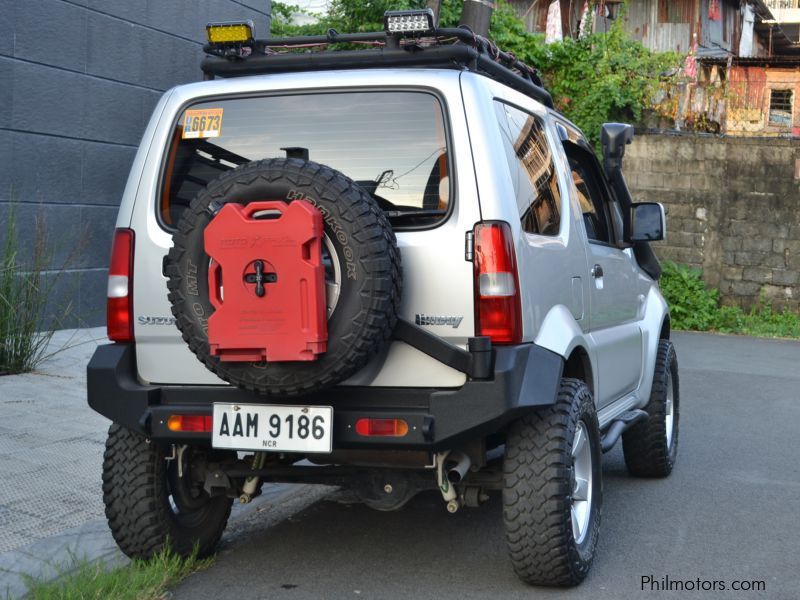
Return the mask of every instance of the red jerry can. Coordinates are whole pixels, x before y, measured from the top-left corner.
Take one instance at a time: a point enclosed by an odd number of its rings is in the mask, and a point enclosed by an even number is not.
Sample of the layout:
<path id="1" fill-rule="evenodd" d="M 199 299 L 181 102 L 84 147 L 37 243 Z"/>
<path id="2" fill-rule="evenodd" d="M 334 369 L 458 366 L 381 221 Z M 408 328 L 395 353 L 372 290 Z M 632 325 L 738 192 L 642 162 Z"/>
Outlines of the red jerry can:
<path id="1" fill-rule="evenodd" d="M 208 337 L 211 355 L 219 357 L 221 361 L 255 362 L 312 361 L 327 349 L 327 316 L 324 268 L 321 255 L 323 228 L 321 212 L 309 202 L 298 200 L 289 204 L 279 201 L 260 201 L 244 205 L 233 203 L 225 204 L 204 230 L 204 249 L 211 259 L 208 274 L 210 300 L 216 311 L 208 318 Z"/>

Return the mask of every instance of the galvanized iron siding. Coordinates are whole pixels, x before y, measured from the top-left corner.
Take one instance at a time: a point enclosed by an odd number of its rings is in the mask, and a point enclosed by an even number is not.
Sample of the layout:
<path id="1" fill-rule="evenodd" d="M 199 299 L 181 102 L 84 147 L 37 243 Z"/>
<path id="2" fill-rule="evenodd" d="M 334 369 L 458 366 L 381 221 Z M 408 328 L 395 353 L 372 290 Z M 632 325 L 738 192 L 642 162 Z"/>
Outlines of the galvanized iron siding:
<path id="1" fill-rule="evenodd" d="M 688 52 L 691 45 L 693 0 L 681 0 L 665 2 L 664 0 L 642 0 L 628 3 L 628 14 L 626 20 L 626 29 L 633 38 L 642 42 L 646 47 L 656 51 L 669 51 Z"/>

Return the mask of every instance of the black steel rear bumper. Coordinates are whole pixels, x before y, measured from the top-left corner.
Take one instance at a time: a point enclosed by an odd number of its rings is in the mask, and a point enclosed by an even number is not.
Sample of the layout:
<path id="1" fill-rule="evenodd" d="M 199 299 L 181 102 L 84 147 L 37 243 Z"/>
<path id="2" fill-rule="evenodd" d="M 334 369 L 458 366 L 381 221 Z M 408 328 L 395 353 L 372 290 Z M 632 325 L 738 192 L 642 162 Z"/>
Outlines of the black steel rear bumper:
<path id="1" fill-rule="evenodd" d="M 191 441 L 210 443 L 211 433 L 175 433 L 166 427 L 168 416 L 178 414 L 211 414 L 213 402 L 245 404 L 295 404 L 332 406 L 334 410 L 333 449 L 380 449 L 436 450 L 450 448 L 475 437 L 492 433 L 531 407 L 554 404 L 563 368 L 563 358 L 534 344 L 495 347 L 493 378 L 484 380 L 470 380 L 458 389 L 413 388 L 336 387 L 321 392 L 285 399 L 268 398 L 231 386 L 189 386 L 144 384 L 138 380 L 135 359 L 135 347 L 131 344 L 110 344 L 98 347 L 87 368 L 88 402 L 91 408 L 115 422 L 142 433 L 155 440 L 174 443 Z M 362 437 L 355 432 L 355 421 L 365 418 L 403 418 L 409 423 L 409 434 L 399 438 Z"/>

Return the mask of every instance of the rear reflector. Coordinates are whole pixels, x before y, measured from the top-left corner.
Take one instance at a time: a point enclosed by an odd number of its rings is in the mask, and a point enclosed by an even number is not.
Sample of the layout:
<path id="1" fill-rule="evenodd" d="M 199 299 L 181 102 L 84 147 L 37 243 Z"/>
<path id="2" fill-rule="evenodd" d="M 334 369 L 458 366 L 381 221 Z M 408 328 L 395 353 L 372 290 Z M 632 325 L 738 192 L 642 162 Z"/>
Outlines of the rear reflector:
<path id="1" fill-rule="evenodd" d="M 167 426 L 170 431 L 177 432 L 211 432 L 213 418 L 209 415 L 171 415 L 167 421 Z"/>
<path id="2" fill-rule="evenodd" d="M 107 332 L 109 339 L 115 342 L 130 342 L 134 341 L 133 328 L 133 313 L 132 309 L 134 234 L 133 230 L 120 228 L 116 230 L 113 239 L 108 281 L 107 302 Z"/>
<path id="3" fill-rule="evenodd" d="M 355 428 L 358 435 L 369 437 L 375 436 L 392 437 L 402 437 L 406 435 L 409 429 L 408 424 L 405 420 L 399 419 L 374 419 L 365 418 L 357 420 Z"/>
<path id="4" fill-rule="evenodd" d="M 518 277 L 511 229 L 507 222 L 483 222 L 476 225 L 474 231 L 474 252 L 476 336 L 489 336 L 494 344 L 511 344 L 520 343 L 522 338 L 522 320 Z"/>

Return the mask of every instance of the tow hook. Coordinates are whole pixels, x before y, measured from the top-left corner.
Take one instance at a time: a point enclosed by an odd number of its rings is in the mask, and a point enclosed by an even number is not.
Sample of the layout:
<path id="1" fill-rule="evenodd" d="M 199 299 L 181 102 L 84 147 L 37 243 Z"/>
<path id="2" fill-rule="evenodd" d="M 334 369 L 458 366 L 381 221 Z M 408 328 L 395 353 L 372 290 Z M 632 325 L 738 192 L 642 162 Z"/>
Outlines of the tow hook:
<path id="1" fill-rule="evenodd" d="M 450 452 L 436 453 L 436 467 L 437 485 L 446 503 L 447 511 L 452 514 L 457 512 L 461 505 L 455 488 L 448 478 L 445 469 L 445 463 Z"/>
<path id="2" fill-rule="evenodd" d="M 252 500 L 256 493 L 261 478 L 257 475 L 252 475 L 247 477 L 242 488 L 242 492 L 239 498 L 240 504 L 247 504 Z M 262 452 L 254 455 L 252 466 L 253 471 L 262 469 L 266 458 L 266 453 Z"/>

